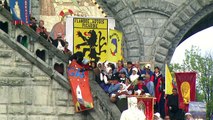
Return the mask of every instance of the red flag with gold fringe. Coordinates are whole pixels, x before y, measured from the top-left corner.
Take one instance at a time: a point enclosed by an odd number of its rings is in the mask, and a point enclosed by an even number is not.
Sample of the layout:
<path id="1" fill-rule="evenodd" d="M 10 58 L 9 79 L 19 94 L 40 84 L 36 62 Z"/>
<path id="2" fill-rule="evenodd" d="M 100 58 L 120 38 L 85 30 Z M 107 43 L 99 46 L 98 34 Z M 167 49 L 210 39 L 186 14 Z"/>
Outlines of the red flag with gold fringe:
<path id="1" fill-rule="evenodd" d="M 196 87 L 195 89 L 196 83 L 196 72 L 178 72 L 180 73 L 175 73 L 176 80 L 177 84 L 178 93 L 179 97 L 179 106 L 180 108 L 185 110 L 185 112 L 188 112 L 188 108 L 190 100 L 191 101 L 195 101 L 196 95 Z"/>
<path id="2" fill-rule="evenodd" d="M 93 101 L 92 95 L 90 90 L 89 79 L 89 75 L 88 71 L 81 71 L 82 68 L 74 59 L 69 66 L 68 69 L 68 78 L 70 82 L 70 85 L 72 93 L 72 97 L 76 112 L 81 112 L 86 110 L 93 109 L 94 106 Z"/>

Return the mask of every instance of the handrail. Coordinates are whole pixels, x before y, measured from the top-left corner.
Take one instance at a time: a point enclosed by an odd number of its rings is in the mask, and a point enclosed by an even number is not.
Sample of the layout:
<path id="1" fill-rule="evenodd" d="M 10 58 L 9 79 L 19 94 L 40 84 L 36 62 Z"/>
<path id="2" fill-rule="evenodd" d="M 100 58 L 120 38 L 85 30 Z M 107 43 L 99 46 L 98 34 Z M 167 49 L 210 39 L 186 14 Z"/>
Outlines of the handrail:
<path id="1" fill-rule="evenodd" d="M 28 34 L 38 42 L 43 45 L 46 49 L 54 53 L 54 55 L 61 59 L 64 62 L 68 63 L 69 59 L 68 56 L 67 56 L 61 52 L 61 51 L 54 47 L 51 43 L 46 40 L 41 36 L 37 34 L 37 33 L 27 26 L 25 25 L 17 25 L 18 27 L 19 28 Z"/>
<path id="2" fill-rule="evenodd" d="M 43 71 L 48 75 L 55 80 L 65 88 L 69 90 L 70 90 L 69 81 L 68 83 L 67 79 L 57 72 L 51 67 L 46 63 L 40 59 L 38 59 L 38 57 L 32 53 L 23 46 L 17 42 L 11 39 L 8 34 L 7 35 L 4 31 L 0 30 L 0 36 L 1 40 L 9 46 L 16 51 L 20 53 L 24 53 L 25 54 L 20 54 L 23 56 L 33 64 L 37 66 L 37 67 Z"/>
<path id="3" fill-rule="evenodd" d="M 121 113 L 117 106 L 114 103 L 110 102 L 109 97 L 99 85 L 95 80 L 95 75 L 93 71 L 89 71 L 89 77 L 91 89 L 93 96 L 94 99 L 96 99 L 96 101 L 101 101 L 100 103 L 96 102 L 94 106 L 95 106 L 95 109 L 89 112 L 91 112 L 90 114 L 92 115 L 93 112 L 95 112 L 100 115 L 101 115 L 103 116 L 99 118 L 102 118 L 104 120 L 119 120 L 121 115 Z M 94 110 L 98 110 L 97 109 L 101 110 L 102 111 L 104 112 L 102 113 L 98 111 L 98 113 Z M 104 108 L 101 107 L 104 106 Z M 100 108 L 97 107 L 99 106 Z"/>
<path id="4" fill-rule="evenodd" d="M 51 51 L 51 53 L 52 51 L 54 55 L 59 58 L 64 62 L 68 63 L 69 59 L 68 56 L 64 55 L 61 51 L 56 48 L 41 36 L 39 35 L 29 27 L 27 25 L 23 24 L 24 25 L 16 25 L 17 27 L 18 28 L 25 32 L 26 34 L 31 35 L 29 36 L 33 38 L 33 41 L 38 42 L 43 45 L 46 49 Z M 5 9 L 1 6 L 0 5 L 0 9 L 1 15 L 2 15 L 10 21 L 14 20 L 12 18 L 12 17 L 11 13 L 7 10 Z"/>
<path id="5" fill-rule="evenodd" d="M 100 118 L 104 120 L 118 120 L 121 114 L 119 110 L 116 105 L 110 102 L 108 97 L 100 86 L 95 82 L 94 77 L 94 73 L 90 71 L 90 84 L 95 104 L 94 107 L 96 107 L 92 110 L 88 111 L 88 112 L 93 119 L 100 119 Z M 69 82 L 67 79 L 67 77 L 62 75 L 57 72 L 47 63 L 43 61 L 39 58 L 31 51 L 20 44 L 15 40 L 12 38 L 7 34 L 1 30 L 0 31 L 0 37 L 2 41 L 16 51 L 20 53 L 24 53 L 25 54 L 20 54 L 23 56 L 33 64 L 36 66 L 53 79 L 61 85 L 68 90 L 70 90 Z M 63 62 L 68 64 L 68 57 L 66 56 L 46 40 L 26 25 L 17 25 L 15 29 L 19 28 L 19 29 L 23 31 L 27 34 L 33 39 L 32 42 L 37 42 L 41 44 L 43 46 L 51 53 L 58 58 L 63 61 Z M 8 21 L 12 21 L 12 16 L 7 10 L 0 6 L 0 12 Z"/>

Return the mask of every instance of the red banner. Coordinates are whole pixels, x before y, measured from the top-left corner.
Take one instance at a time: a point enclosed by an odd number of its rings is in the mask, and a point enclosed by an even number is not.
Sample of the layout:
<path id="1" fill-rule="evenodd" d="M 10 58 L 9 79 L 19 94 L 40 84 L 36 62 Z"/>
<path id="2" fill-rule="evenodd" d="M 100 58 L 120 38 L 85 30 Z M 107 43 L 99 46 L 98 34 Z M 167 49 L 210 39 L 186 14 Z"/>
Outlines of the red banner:
<path id="1" fill-rule="evenodd" d="M 78 64 L 77 65 L 76 61 L 72 61 L 68 68 L 68 78 L 70 82 L 70 85 L 72 93 L 72 97 L 76 112 L 79 112 L 91 109 L 94 107 L 93 102 L 92 94 L 91 93 L 90 88 L 88 75 L 88 71 L 83 71 L 81 72 L 82 67 Z"/>
<path id="2" fill-rule="evenodd" d="M 196 81 L 196 72 L 182 72 L 180 73 L 175 73 L 176 79 L 179 98 L 179 107 L 184 109 L 187 113 L 188 112 L 188 108 L 190 100 L 191 101 L 195 101 L 196 95 L 196 87 L 195 89 Z"/>
<path id="3" fill-rule="evenodd" d="M 145 110 L 144 111 L 146 118 L 146 120 L 153 120 L 154 115 L 153 117 L 154 113 L 154 99 L 156 98 L 152 97 L 148 97 L 136 96 L 132 95 L 128 97 L 136 97 L 138 101 L 138 103 L 142 101 L 143 101 L 143 102 L 145 106 Z"/>

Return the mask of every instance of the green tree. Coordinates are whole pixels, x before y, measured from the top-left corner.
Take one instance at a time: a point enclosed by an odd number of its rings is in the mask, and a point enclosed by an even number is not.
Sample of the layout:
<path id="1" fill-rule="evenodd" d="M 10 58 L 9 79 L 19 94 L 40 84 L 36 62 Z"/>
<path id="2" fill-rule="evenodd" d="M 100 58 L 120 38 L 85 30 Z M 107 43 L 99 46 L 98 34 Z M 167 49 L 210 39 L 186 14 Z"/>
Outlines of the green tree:
<path id="1" fill-rule="evenodd" d="M 185 53 L 185 59 L 183 60 L 183 64 L 175 64 L 177 63 L 170 65 L 172 66 L 171 68 L 174 72 L 181 71 L 196 71 L 197 73 L 197 80 L 196 84 L 197 94 L 197 101 L 205 101 L 207 104 L 207 116 L 209 117 L 210 115 L 213 111 L 213 56 L 210 52 L 205 54 L 203 57 L 201 54 L 201 49 L 200 51 L 199 47 L 193 46 L 192 45 L 191 50 L 186 50 Z"/>

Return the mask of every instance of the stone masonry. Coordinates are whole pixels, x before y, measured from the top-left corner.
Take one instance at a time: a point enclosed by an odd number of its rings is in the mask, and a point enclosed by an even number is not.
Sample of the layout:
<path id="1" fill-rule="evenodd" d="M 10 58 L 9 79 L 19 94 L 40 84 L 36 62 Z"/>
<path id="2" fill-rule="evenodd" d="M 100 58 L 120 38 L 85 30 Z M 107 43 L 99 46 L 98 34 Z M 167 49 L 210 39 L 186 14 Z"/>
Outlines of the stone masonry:
<path id="1" fill-rule="evenodd" d="M 54 47 L 47 41 L 37 34 L 31 29 L 25 25 L 19 25 L 15 26 L 11 23 L 12 18 L 9 12 L 1 7 L 0 8 L 0 21 L 9 23 L 9 30 L 8 34 L 0 30 L 0 120 L 93 120 L 97 120 L 101 119 L 106 120 L 118 120 L 121 114 L 116 105 L 110 102 L 108 96 L 99 86 L 94 79 L 94 73 L 90 71 L 90 81 L 91 89 L 94 101 L 94 109 L 80 113 L 75 112 L 71 94 L 70 89 L 69 83 L 67 78 L 67 74 L 62 75 L 55 71 L 53 67 L 54 63 L 62 63 L 66 66 L 64 68 L 66 73 L 66 67 L 68 64 L 68 57 L 66 56 L 60 51 Z M 15 40 L 18 35 L 24 35 L 28 36 L 29 47 L 25 47 Z M 36 54 L 37 49 L 46 51 L 46 58 L 43 62 Z"/>
<path id="2" fill-rule="evenodd" d="M 126 61 L 130 60 L 133 61 L 150 62 L 159 67 L 163 68 L 165 63 L 169 63 L 171 59 L 176 47 L 182 42 L 185 35 L 194 27 L 198 30 L 203 30 L 196 26 L 196 24 L 207 16 L 210 16 L 213 11 L 212 7 L 213 5 L 213 0 L 108 0 L 104 2 L 101 0 L 96 0 L 97 2 L 107 14 L 107 15 L 116 19 L 117 24 L 117 29 L 123 31 L 124 35 L 124 57 Z M 194 34 L 190 34 L 186 37 L 188 37 Z M 205 28 L 210 27 L 209 25 Z"/>
<path id="3" fill-rule="evenodd" d="M 68 88 L 58 84 L 62 80 L 66 79 L 66 77 L 57 75 L 57 77 L 51 75 L 49 71 L 49 66 L 43 63 L 35 57 L 31 59 L 30 55 L 25 49 L 4 40 L 0 37 L 0 116 L 0 120 L 55 120 L 96 119 L 100 118 L 109 119 L 114 119 L 118 118 L 120 113 L 116 115 L 112 114 L 118 110 L 106 100 L 106 95 L 101 95 L 101 89 L 95 89 L 96 84 L 92 82 L 92 88 L 97 108 L 93 111 L 82 113 L 83 114 L 74 113 L 74 109 L 71 100 L 70 92 Z M 124 36 L 123 48 L 125 61 L 126 60 L 146 62 L 151 62 L 155 66 L 163 67 L 165 63 L 169 63 L 176 48 L 184 39 L 192 35 L 188 32 L 192 29 L 202 30 L 198 27 L 200 21 L 208 22 L 210 21 L 205 21 L 205 18 L 212 15 L 213 11 L 213 0 L 95 0 L 97 2 L 109 17 L 114 17 L 116 21 L 116 28 L 123 32 Z M 37 35 L 24 28 L 17 28 L 9 24 L 10 30 L 9 37 L 15 39 L 17 30 L 11 31 L 14 29 L 21 29 L 31 37 L 41 42 L 36 44 L 46 43 L 40 39 Z M 32 13 L 38 18 L 40 17 L 38 0 L 32 0 Z M 52 46 L 44 45 L 47 47 L 41 46 L 42 47 L 49 50 L 48 52 L 52 54 L 55 50 L 50 47 Z M 1 20 L 11 21 L 13 17 L 4 18 L 0 15 Z M 2 13 L 2 8 L 0 7 L 1 14 L 4 16 L 8 13 Z M 58 60 L 64 62 L 59 56 L 56 56 Z M 46 63 L 52 63 L 48 59 Z M 34 63 L 29 60 L 35 59 Z M 61 83 L 67 84 L 65 80 Z M 211 26 L 206 25 L 206 28 Z M 99 96 L 104 96 L 103 98 Z"/>
<path id="4" fill-rule="evenodd" d="M 88 115 L 76 114 L 71 99 L 72 98 L 69 90 L 65 89 L 54 80 L 42 71 L 36 66 L 31 63 L 16 51 L 15 51 L 5 44 L 0 39 L 0 120 L 85 120 Z"/>
<path id="5" fill-rule="evenodd" d="M 54 76 L 58 76 L 56 71 L 53 76 L 48 75 L 42 70 L 37 67 L 34 63 L 37 61 L 31 62 L 19 53 L 24 54 L 23 52 L 17 51 L 13 49 L 5 43 L 5 37 L 1 36 L 0 43 L 0 106 L 0 120 L 94 120 L 98 120 L 101 118 L 104 120 L 115 120 L 119 119 L 121 113 L 115 105 L 109 101 L 108 95 L 98 86 L 94 79 L 94 73 L 90 71 L 90 83 L 94 101 L 94 109 L 92 110 L 80 113 L 76 113 L 74 107 L 70 90 L 66 86 L 58 84 L 58 80 L 54 80 Z M 14 42 L 15 45 L 20 43 Z M 24 46 L 18 45 L 19 48 Z M 1 35 L 4 34 L 1 30 Z M 28 54 L 27 51 L 25 54 Z M 4 38 L 4 42 L 2 41 Z"/>
<path id="6" fill-rule="evenodd" d="M 153 64 L 154 66 L 158 66 L 163 69 L 165 63 L 169 63 L 172 57 L 176 47 L 188 37 L 194 34 L 186 34 L 191 31 L 194 27 L 198 31 L 202 30 L 197 24 L 206 17 L 211 15 L 213 11 L 212 6 L 213 0 L 95 0 L 101 7 L 107 15 L 107 16 L 112 17 L 116 20 L 116 29 L 122 31 L 124 35 L 123 48 L 125 61 L 131 60 L 132 61 L 148 62 Z M 39 16 L 39 7 L 37 4 L 33 4 L 32 9 L 38 12 L 34 12 L 36 16 Z M 211 26 L 207 24 L 206 28 Z"/>

